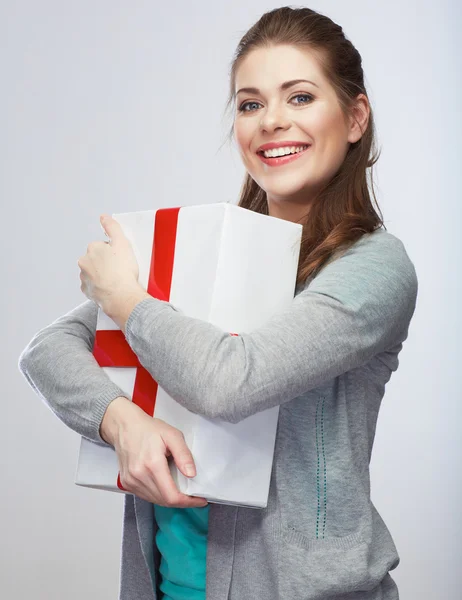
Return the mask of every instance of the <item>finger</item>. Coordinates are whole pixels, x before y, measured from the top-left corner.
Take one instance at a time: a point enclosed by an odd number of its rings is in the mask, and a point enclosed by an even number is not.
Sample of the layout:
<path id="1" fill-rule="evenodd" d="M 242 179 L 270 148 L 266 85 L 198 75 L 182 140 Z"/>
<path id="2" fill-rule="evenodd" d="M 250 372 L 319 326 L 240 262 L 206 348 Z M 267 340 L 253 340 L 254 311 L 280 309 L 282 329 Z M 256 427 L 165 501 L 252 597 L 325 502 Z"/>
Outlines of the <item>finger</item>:
<path id="1" fill-rule="evenodd" d="M 132 489 L 126 488 L 124 490 L 146 501 L 160 506 L 164 506 L 172 508 L 201 508 L 208 505 L 206 499 L 189 496 L 180 494 L 180 500 L 174 504 L 167 504 L 156 486 L 154 485 L 148 487 L 141 484 Z"/>
<path id="2" fill-rule="evenodd" d="M 161 436 L 167 448 L 170 452 L 176 465 L 185 476 L 190 477 L 195 477 L 197 473 L 193 457 L 185 441 L 183 434 L 179 430 L 171 428 L 166 432 L 162 432 Z"/>
<path id="3" fill-rule="evenodd" d="M 150 485 L 145 485 L 142 480 L 136 480 L 132 478 L 127 479 L 127 476 L 123 476 L 122 472 L 119 476 L 121 486 L 124 491 L 131 493 L 149 502 L 157 504 L 162 503 L 162 498 L 160 493 L 151 479 L 150 481 Z"/>
<path id="4" fill-rule="evenodd" d="M 174 483 L 174 489 L 176 496 L 167 498 L 163 494 L 154 481 L 154 477 L 151 473 L 148 479 L 142 481 L 138 481 L 134 492 L 138 496 L 148 501 L 160 506 L 184 508 L 197 508 L 206 506 L 208 503 L 205 498 L 193 497 L 179 492 Z"/>
<path id="5" fill-rule="evenodd" d="M 121 226 L 119 222 L 109 215 L 101 215 L 100 219 L 100 223 L 103 229 L 108 236 L 112 240 L 120 240 L 125 237 Z"/>
<path id="6" fill-rule="evenodd" d="M 165 456 L 161 456 L 152 464 L 150 466 L 155 485 L 159 491 L 166 506 L 191 507 L 195 507 L 204 506 L 207 502 L 205 498 L 195 498 L 179 492 L 171 475 L 167 460 Z"/>
<path id="7" fill-rule="evenodd" d="M 120 483 L 124 490 L 137 496 L 145 500 L 161 506 L 165 506 L 185 508 L 192 508 L 203 507 L 208 504 L 206 499 L 193 497 L 180 493 L 177 489 L 173 481 L 174 495 L 166 499 L 156 484 L 154 475 L 146 465 L 139 465 L 131 470 L 123 469 L 119 459 L 120 476 Z"/>
<path id="8" fill-rule="evenodd" d="M 100 221 L 100 225 L 103 232 L 106 237 L 109 237 L 108 234 L 104 228 L 101 222 Z"/>
<path id="9" fill-rule="evenodd" d="M 155 503 L 162 501 L 162 497 L 153 480 L 152 475 L 146 465 L 140 464 L 130 467 L 123 464 L 121 459 L 118 455 L 119 469 L 119 481 L 123 489 L 128 492 L 132 493 L 142 498 Z"/>
<path id="10" fill-rule="evenodd" d="M 182 498 L 179 505 L 176 506 L 179 508 L 202 508 L 208 505 L 208 501 L 204 498 L 199 497 L 195 497 L 182 494 Z"/>

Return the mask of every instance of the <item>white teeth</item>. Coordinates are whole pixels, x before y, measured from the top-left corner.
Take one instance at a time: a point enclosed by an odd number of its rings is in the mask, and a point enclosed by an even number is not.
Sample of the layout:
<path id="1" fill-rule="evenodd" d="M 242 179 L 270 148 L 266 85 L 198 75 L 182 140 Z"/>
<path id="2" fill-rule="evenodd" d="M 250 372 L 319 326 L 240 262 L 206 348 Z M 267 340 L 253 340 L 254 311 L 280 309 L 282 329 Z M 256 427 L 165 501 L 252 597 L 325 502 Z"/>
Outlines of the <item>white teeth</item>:
<path id="1" fill-rule="evenodd" d="M 307 145 L 303 146 L 297 147 L 294 146 L 290 147 L 284 147 L 267 150 L 263 151 L 264 156 L 268 158 L 273 157 L 278 157 L 290 154 L 297 153 L 306 149 L 309 146 Z"/>

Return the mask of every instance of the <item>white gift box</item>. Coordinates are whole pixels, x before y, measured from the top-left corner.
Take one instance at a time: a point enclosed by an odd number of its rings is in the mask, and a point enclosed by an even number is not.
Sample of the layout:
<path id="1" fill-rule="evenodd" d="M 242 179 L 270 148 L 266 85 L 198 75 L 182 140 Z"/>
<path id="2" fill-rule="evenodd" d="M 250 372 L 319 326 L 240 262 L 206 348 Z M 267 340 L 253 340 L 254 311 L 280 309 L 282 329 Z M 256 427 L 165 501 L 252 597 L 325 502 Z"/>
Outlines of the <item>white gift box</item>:
<path id="1" fill-rule="evenodd" d="M 217 203 L 169 209 L 113 214 L 132 245 L 139 265 L 139 282 L 150 294 L 149 277 L 151 272 L 169 301 L 184 314 L 209 322 L 232 334 L 248 333 L 264 324 L 276 313 L 289 306 L 294 297 L 302 229 L 301 225 L 254 212 L 228 203 Z M 262 508 L 267 504 L 279 408 L 275 407 L 253 415 L 236 424 L 210 419 L 191 412 L 172 399 L 141 366 L 128 366 L 119 356 L 119 366 L 102 366 L 109 377 L 134 401 L 135 385 L 139 405 L 147 412 L 181 430 L 194 458 L 197 474 L 194 478 L 186 478 L 170 460 L 171 473 L 180 491 L 188 495 L 204 497 L 210 502 Z M 118 485 L 119 467 L 115 451 L 82 438 L 75 481 L 77 485 L 125 493 Z M 113 349 L 109 340 L 118 340 L 119 346 L 123 335 L 118 325 L 99 309 L 96 337 Z M 136 379 L 142 369 L 145 375 Z M 130 350 L 124 337 L 122 343 Z"/>

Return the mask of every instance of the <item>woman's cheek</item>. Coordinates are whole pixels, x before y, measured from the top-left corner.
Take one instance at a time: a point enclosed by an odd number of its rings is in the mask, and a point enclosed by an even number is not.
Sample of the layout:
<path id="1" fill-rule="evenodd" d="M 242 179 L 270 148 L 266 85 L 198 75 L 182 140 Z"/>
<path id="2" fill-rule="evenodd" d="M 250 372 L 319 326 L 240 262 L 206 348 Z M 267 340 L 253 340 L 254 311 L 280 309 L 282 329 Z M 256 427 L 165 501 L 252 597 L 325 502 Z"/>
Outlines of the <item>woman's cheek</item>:
<path id="1" fill-rule="evenodd" d="M 249 148 L 248 149 L 248 144 L 247 142 L 247 146 L 245 146 L 243 140 L 237 140 L 238 142 L 238 151 L 240 155 L 242 161 L 247 168 L 251 166 L 251 152 Z"/>
<path id="2" fill-rule="evenodd" d="M 238 131 L 235 131 L 235 138 L 238 150 L 242 157 L 244 154 L 244 146 L 245 148 L 244 141 L 245 143 L 244 138 L 242 134 Z"/>

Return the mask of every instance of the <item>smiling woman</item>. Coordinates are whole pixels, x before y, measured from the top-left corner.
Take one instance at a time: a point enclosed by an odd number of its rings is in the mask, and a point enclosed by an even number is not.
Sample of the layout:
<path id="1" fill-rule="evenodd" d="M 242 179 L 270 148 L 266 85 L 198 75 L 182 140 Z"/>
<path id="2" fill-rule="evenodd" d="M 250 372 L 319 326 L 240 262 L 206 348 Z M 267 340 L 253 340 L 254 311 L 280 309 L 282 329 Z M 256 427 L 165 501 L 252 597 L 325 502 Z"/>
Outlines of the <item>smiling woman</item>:
<path id="1" fill-rule="evenodd" d="M 120 600 L 341 600 L 398 600 L 397 587 L 389 573 L 400 561 L 393 539 L 371 500 L 369 466 L 379 410 L 386 384 L 395 370 L 415 310 L 418 284 L 415 269 L 401 240 L 386 231 L 371 202 L 366 173 L 379 157 L 369 156 L 374 142 L 373 116 L 365 87 L 360 55 L 337 24 L 311 9 L 282 7 L 264 14 L 241 39 L 232 64 L 228 105 L 235 104 L 232 129 L 246 171 L 238 206 L 274 217 L 304 224 L 295 296 L 291 305 L 260 328 L 233 336 L 208 322 L 187 316 L 175 306 L 134 289 L 136 264 L 116 222 L 109 220 L 104 226 L 113 243 L 92 245 L 81 263 L 85 290 L 116 320 L 141 364 L 168 395 L 191 412 L 232 424 L 275 406 L 280 406 L 268 505 L 262 510 L 202 502 L 180 494 L 170 478 L 166 457 L 171 453 L 179 466 L 195 465 L 181 433 L 133 405 L 97 364 L 92 354 L 98 306 L 89 299 L 37 333 L 20 357 L 20 368 L 29 382 L 65 424 L 95 443 L 112 445 L 117 452 L 126 492 L 124 517 Z M 125 286 L 118 286 L 116 274 L 123 271 Z"/>

